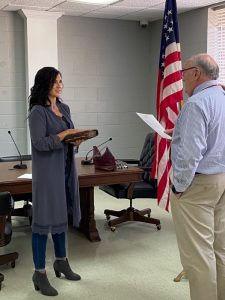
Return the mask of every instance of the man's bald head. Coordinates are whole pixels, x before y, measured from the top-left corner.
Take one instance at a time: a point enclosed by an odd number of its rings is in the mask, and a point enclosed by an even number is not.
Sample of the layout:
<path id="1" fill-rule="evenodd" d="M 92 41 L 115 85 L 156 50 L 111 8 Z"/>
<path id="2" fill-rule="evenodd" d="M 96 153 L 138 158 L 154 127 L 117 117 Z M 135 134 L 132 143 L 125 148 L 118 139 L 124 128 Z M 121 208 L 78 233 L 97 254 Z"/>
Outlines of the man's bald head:
<path id="1" fill-rule="evenodd" d="M 206 81 L 212 80 L 216 80 L 219 76 L 219 68 L 215 60 L 209 55 L 205 53 L 201 53 L 201 54 L 194 55 L 187 59 L 185 63 L 185 67 L 183 71 L 183 80 L 185 84 L 185 91 L 190 97 L 193 93 L 195 88 L 199 85 Z"/>
<path id="2" fill-rule="evenodd" d="M 194 66 L 199 67 L 205 76 L 209 78 L 210 80 L 214 80 L 218 79 L 219 75 L 219 68 L 215 60 L 209 55 L 205 53 L 201 53 L 201 54 L 194 55 L 187 60 L 190 61 L 193 67 Z"/>

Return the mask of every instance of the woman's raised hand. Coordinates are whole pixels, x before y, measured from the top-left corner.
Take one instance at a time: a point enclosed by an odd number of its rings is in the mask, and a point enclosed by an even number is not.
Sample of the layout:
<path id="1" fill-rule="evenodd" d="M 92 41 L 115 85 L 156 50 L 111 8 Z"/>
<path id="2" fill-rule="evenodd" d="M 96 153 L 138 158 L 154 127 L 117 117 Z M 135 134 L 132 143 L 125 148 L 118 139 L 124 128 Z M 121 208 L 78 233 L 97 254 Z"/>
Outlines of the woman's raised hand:
<path id="1" fill-rule="evenodd" d="M 84 129 L 81 128 L 77 129 L 68 129 L 59 133 L 58 136 L 60 139 L 60 141 L 63 141 L 67 135 L 71 134 L 75 134 L 79 132 L 85 131 L 88 129 Z"/>

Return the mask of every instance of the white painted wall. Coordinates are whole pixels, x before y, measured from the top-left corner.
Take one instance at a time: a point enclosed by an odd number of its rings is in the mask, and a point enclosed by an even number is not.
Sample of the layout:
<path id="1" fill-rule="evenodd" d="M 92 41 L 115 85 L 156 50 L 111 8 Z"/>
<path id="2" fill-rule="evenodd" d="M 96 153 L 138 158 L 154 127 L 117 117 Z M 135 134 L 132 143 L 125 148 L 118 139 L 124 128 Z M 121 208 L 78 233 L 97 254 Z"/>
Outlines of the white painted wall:
<path id="1" fill-rule="evenodd" d="M 57 20 L 62 14 L 27 10 L 21 10 L 19 13 L 24 20 L 25 51 L 25 55 L 27 91 L 27 96 L 29 96 L 30 90 L 34 83 L 34 78 L 37 71 L 44 66 L 49 65 L 58 68 L 58 52 L 57 29 Z"/>
<path id="2" fill-rule="evenodd" d="M 59 59 L 59 67 L 63 75 L 63 80 L 65 85 L 63 97 L 64 101 L 70 105 L 73 119 L 77 127 L 97 128 L 99 131 L 99 137 L 84 143 L 80 148 L 79 155 L 84 155 L 94 145 L 99 144 L 111 137 L 114 140 L 108 144 L 116 157 L 138 157 L 148 128 L 135 114 L 136 111 L 142 112 L 151 111 L 151 107 L 154 107 L 154 100 L 149 97 L 149 83 L 151 80 L 151 69 L 148 63 L 150 56 L 150 47 L 151 41 L 149 33 L 149 29 L 143 29 L 139 27 L 138 22 L 121 21 L 98 19 L 70 17 L 63 16 L 59 19 L 58 24 Z"/>
<path id="3" fill-rule="evenodd" d="M 10 129 L 22 153 L 27 153 L 26 144 L 26 123 L 27 125 L 26 116 L 26 111 L 25 80 L 24 42 L 24 27 L 22 18 L 15 13 L 5 12 L 0 11 L 0 156 L 4 156 L 17 154 L 16 150 L 7 132 Z"/>
<path id="4" fill-rule="evenodd" d="M 110 137 L 114 138 L 109 147 L 117 157 L 138 157 L 141 150 L 145 134 L 150 129 L 136 117 L 135 112 L 155 113 L 155 104 L 159 51 L 162 25 L 162 21 L 153 22 L 147 29 L 140 28 L 137 22 L 69 17 L 64 16 L 58 20 L 59 67 L 62 71 L 65 84 L 63 99 L 70 105 L 74 122 L 79 127 L 99 128 L 99 137 L 83 144 L 80 148 L 80 155 L 85 154 L 94 144 L 98 144 Z M 179 15 L 180 29 L 180 40 L 184 59 L 193 54 L 207 51 L 207 9 L 200 9 Z"/>
<path id="5" fill-rule="evenodd" d="M 58 69 L 58 52 L 57 29 L 57 19 L 63 14 L 59 13 L 52 13 L 40 11 L 28 10 L 22 10 L 18 12 L 24 20 L 24 32 L 25 54 L 25 61 L 26 83 L 26 98 L 28 99 L 31 89 L 34 84 L 34 79 L 37 71 L 43 67 L 48 66 L 52 66 Z M 27 147 L 28 153 L 31 153 L 30 133 L 27 125 Z M 29 107 L 27 102 L 27 111 Z"/>
<path id="6" fill-rule="evenodd" d="M 58 42 L 59 68 L 62 72 L 65 86 L 63 97 L 64 101 L 70 105 L 73 119 L 77 127 L 99 128 L 99 137 L 84 143 L 79 153 L 82 157 L 94 144 L 98 144 L 110 137 L 114 139 L 109 145 L 116 157 L 138 157 L 142 146 L 144 137 L 149 129 L 143 122 L 136 117 L 135 112 L 155 113 L 155 98 L 161 28 L 161 21 L 154 22 L 145 29 L 139 27 L 138 22 L 71 17 L 63 16 L 58 21 Z M 26 111 L 24 53 L 23 20 L 16 13 L 0 12 L 0 128 L 0 156 L 16 154 L 16 151 L 10 141 L 7 133 L 9 129 L 15 134 L 15 138 L 19 145 L 22 153 L 26 153 Z M 183 55 L 183 59 L 197 52 L 205 52 L 207 48 L 207 9 L 200 9 L 179 15 L 180 29 L 180 37 Z"/>

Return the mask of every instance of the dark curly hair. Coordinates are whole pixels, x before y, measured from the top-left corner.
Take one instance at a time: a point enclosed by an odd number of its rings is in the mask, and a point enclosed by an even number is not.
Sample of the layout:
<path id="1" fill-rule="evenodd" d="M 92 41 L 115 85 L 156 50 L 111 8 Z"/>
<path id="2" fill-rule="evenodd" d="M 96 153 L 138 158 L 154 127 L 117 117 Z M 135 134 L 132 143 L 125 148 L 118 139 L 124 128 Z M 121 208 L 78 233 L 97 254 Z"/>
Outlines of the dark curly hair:
<path id="1" fill-rule="evenodd" d="M 31 111 L 32 107 L 36 105 L 46 106 L 50 105 L 48 96 L 49 94 L 50 89 L 51 90 L 58 75 L 59 73 L 62 77 L 60 71 L 59 71 L 53 67 L 44 67 L 38 71 L 35 77 L 34 84 L 34 85 L 31 89 L 31 93 L 29 97 L 29 111 Z"/>

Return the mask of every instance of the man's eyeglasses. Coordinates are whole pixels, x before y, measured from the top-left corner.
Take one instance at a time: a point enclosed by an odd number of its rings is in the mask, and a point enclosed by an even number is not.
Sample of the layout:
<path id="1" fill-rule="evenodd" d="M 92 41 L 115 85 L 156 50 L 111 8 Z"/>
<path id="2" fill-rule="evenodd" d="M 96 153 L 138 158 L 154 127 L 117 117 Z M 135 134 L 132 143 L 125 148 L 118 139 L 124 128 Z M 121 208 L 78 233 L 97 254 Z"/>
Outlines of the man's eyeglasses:
<path id="1" fill-rule="evenodd" d="M 196 65 L 195 67 L 194 65 L 193 67 L 191 67 L 184 69 L 181 70 L 182 73 L 189 70 L 193 69 L 197 69 Z"/>

